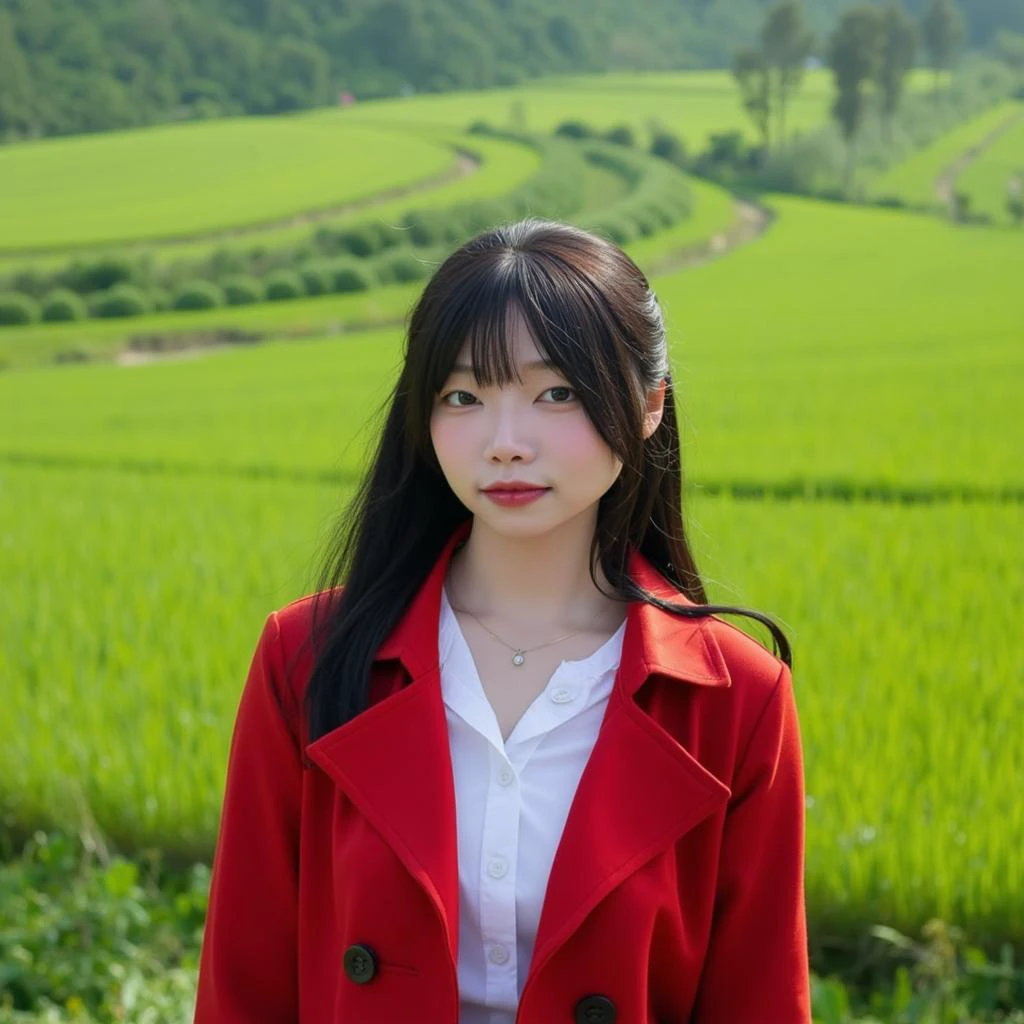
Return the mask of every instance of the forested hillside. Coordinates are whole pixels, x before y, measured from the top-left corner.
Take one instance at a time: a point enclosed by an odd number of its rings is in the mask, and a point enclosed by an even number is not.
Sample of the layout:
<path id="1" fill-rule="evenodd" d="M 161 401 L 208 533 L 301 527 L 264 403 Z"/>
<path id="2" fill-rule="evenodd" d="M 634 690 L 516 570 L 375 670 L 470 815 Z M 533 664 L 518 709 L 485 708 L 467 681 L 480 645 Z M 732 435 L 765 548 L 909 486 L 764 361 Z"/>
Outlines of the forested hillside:
<path id="1" fill-rule="evenodd" d="M 543 73 L 624 68 L 653 69 L 728 65 L 735 49 L 755 36 L 768 0 L 505 0 L 75 0 L 0 0 L 0 140 L 124 127 L 169 120 L 243 113 L 273 113 L 334 102 L 342 90 L 363 98 L 414 90 L 439 90 L 508 84 Z M 997 27 L 1024 30 L 1024 4 L 995 0 L 962 0 L 973 42 L 983 44 Z M 807 16 L 820 32 L 830 27 L 846 0 L 813 0 Z M 907 6 L 919 9 L 925 0 L 915 0 Z"/>

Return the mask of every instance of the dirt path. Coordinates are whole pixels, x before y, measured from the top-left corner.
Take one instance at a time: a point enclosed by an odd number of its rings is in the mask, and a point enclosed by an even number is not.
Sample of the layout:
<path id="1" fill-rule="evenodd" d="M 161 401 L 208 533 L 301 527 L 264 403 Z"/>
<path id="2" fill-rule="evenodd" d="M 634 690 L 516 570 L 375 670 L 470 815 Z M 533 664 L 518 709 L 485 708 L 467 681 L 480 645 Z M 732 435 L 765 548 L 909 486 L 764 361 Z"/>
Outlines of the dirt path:
<path id="1" fill-rule="evenodd" d="M 709 263 L 762 236 L 773 222 L 774 216 L 768 209 L 748 200 L 736 198 L 734 202 L 734 221 L 728 228 L 705 239 L 682 248 L 665 256 L 650 267 L 649 276 L 656 276 Z"/>
<path id="2" fill-rule="evenodd" d="M 1018 110 L 998 126 L 970 147 L 954 161 L 946 166 L 934 182 L 934 191 L 937 198 L 944 204 L 951 215 L 955 213 L 954 205 L 957 179 L 992 145 L 1004 134 L 1015 127 L 1017 123 L 1024 119 L 1024 110 Z"/>

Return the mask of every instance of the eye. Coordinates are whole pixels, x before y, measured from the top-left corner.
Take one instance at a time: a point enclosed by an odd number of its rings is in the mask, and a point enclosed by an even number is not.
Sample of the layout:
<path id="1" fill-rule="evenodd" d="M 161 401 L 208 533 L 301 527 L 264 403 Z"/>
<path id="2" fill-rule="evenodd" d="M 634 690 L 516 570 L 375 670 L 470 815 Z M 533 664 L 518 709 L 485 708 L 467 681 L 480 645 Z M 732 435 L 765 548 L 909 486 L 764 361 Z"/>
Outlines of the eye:
<path id="1" fill-rule="evenodd" d="M 577 397 L 574 390 L 567 386 L 556 386 L 546 390 L 544 394 L 551 393 L 554 399 L 554 404 L 567 404 Z"/>
<path id="2" fill-rule="evenodd" d="M 469 392 L 462 390 L 454 390 L 441 397 L 441 403 L 455 408 L 465 407 L 475 400 L 474 396 Z M 461 401 L 453 403 L 447 401 L 453 396 L 464 396 L 472 401 L 469 403 L 462 403 Z"/>

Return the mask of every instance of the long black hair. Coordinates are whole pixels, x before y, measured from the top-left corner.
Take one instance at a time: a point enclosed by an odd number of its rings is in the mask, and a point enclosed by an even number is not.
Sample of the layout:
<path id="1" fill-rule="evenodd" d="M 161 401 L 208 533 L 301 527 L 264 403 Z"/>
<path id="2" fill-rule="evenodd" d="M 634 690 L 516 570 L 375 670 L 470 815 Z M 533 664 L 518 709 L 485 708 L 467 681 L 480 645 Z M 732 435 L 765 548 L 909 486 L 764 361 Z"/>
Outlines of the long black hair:
<path id="1" fill-rule="evenodd" d="M 435 399 L 465 343 L 469 341 L 477 385 L 500 386 L 518 379 L 510 350 L 508 310 L 518 309 L 543 355 L 551 360 L 576 391 L 591 422 L 623 465 L 617 480 L 601 498 L 591 550 L 590 574 L 599 563 L 617 600 L 643 600 L 676 614 L 693 617 L 725 612 L 752 617 L 770 628 L 780 658 L 791 664 L 790 646 L 781 629 L 762 612 L 709 603 L 685 534 L 680 442 L 662 313 L 645 276 L 623 251 L 603 238 L 562 223 L 532 218 L 483 232 L 452 253 L 435 271 L 410 315 L 402 370 L 386 403 L 384 423 L 370 465 L 338 523 L 318 581 L 313 620 L 314 661 L 305 696 L 309 743 L 359 714 L 368 704 L 370 667 L 378 649 L 405 612 L 453 531 L 471 515 L 449 487 L 432 447 L 430 421 Z M 645 591 L 628 575 L 629 548 L 637 548 L 691 604 L 674 604 Z M 646 395 L 667 379 L 661 423 L 646 440 L 642 432 Z"/>

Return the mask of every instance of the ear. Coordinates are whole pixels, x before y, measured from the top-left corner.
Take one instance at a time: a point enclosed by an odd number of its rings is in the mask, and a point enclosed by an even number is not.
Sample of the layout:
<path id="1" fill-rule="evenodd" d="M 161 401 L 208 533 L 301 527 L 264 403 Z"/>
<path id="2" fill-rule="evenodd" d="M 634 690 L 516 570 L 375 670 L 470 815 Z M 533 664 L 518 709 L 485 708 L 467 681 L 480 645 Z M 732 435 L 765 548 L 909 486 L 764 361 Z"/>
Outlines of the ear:
<path id="1" fill-rule="evenodd" d="M 645 440 L 651 436 L 660 424 L 662 419 L 668 378 L 664 376 L 659 383 L 658 387 L 647 394 L 647 408 L 644 418 L 644 426 L 643 431 Z"/>

